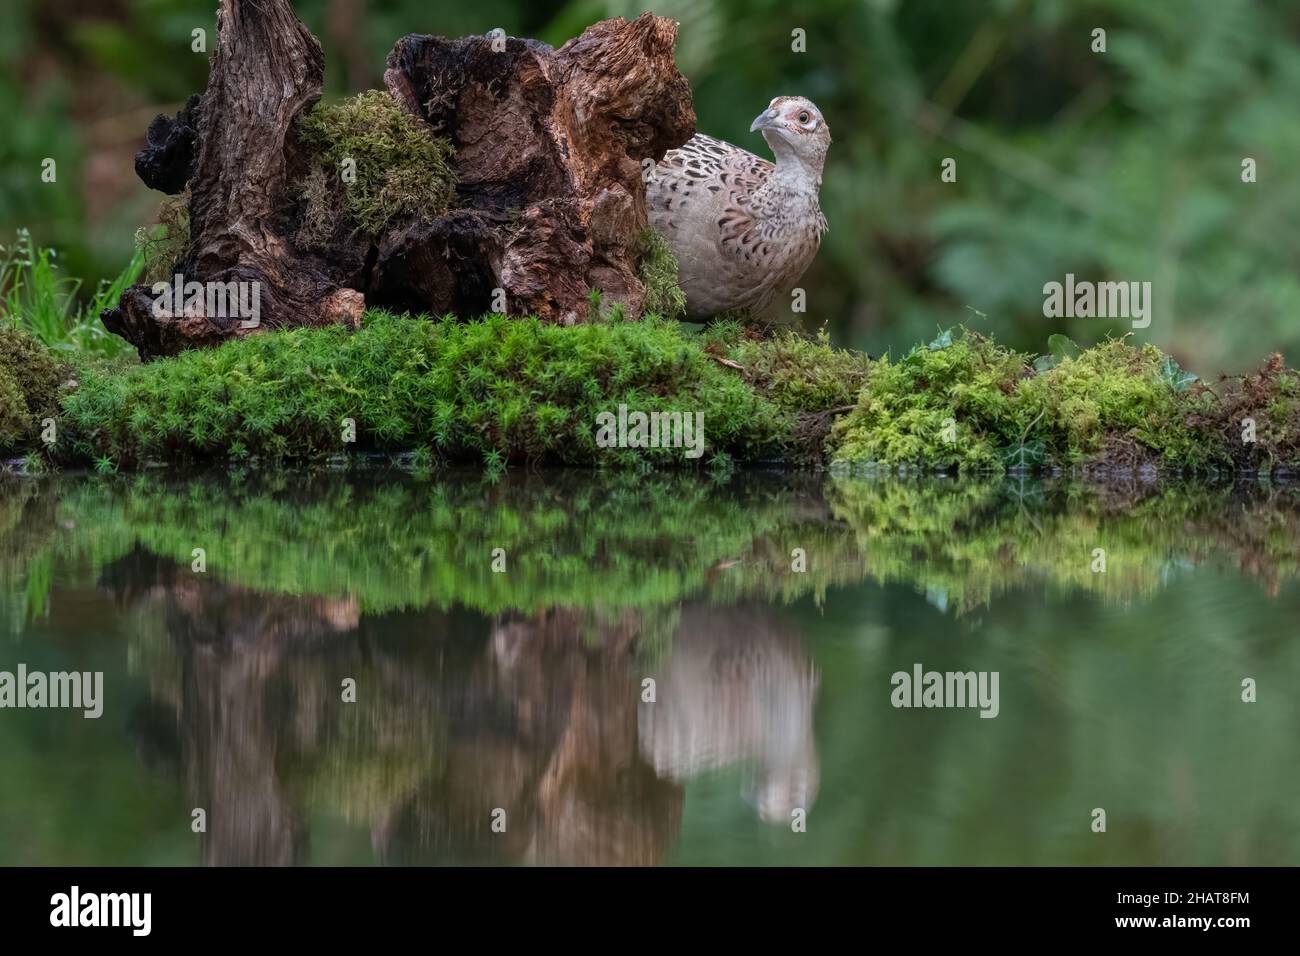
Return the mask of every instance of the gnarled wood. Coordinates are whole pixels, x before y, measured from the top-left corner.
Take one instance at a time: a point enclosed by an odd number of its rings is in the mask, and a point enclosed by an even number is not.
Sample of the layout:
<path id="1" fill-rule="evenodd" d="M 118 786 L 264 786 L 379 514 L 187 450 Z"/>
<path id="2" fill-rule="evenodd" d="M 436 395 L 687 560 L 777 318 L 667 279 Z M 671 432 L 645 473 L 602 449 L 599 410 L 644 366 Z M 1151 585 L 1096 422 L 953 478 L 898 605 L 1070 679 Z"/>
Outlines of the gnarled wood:
<path id="1" fill-rule="evenodd" d="M 689 86 L 673 64 L 676 23 L 647 13 L 631 23 L 620 19 L 601 21 L 556 51 L 534 40 L 476 37 L 455 40 L 419 35 L 402 38 L 390 54 L 384 82 L 403 107 L 454 141 L 462 204 L 478 225 L 448 233 L 440 222 L 380 254 L 379 272 L 421 244 L 429 258 L 451 253 L 450 242 L 471 236 L 494 287 L 505 291 L 507 312 L 566 322 L 583 320 L 589 290 L 600 289 L 606 302 L 623 302 L 632 315 L 640 312 L 645 293 L 635 274 L 635 242 L 647 223 L 643 169 L 692 136 L 695 122 Z M 437 307 L 438 311 L 482 312 L 492 304 L 482 296 L 484 274 L 470 271 Z"/>
<path id="2" fill-rule="evenodd" d="M 134 285 L 102 319 L 108 328 L 135 344 L 143 359 L 168 354 L 277 326 L 359 323 L 364 298 L 357 292 L 340 288 L 336 279 L 297 254 L 288 241 L 284 209 L 289 204 L 286 145 L 294 121 L 320 99 L 325 60 L 318 41 L 294 15 L 286 0 L 221 0 L 218 16 L 218 45 L 199 116 L 197 157 L 190 181 L 190 245 L 176 272 L 187 283 L 249 283 L 257 296 L 256 326 L 249 315 L 211 314 L 206 307 L 160 308 L 150 288 Z"/>
<path id="3" fill-rule="evenodd" d="M 638 315 L 646 294 L 635 273 L 637 237 L 647 225 L 643 171 L 695 132 L 689 85 L 673 65 L 676 24 L 654 15 L 602 21 L 557 50 L 534 40 L 487 36 L 451 40 L 414 34 L 398 41 L 389 58 L 384 84 L 402 107 L 454 142 L 458 191 L 454 209 L 435 218 L 391 222 L 379 236 L 355 230 L 336 238 L 325 251 L 301 249 L 294 243 L 303 211 L 291 188 L 306 163 L 293 124 L 319 100 L 324 68 L 320 45 L 283 0 L 220 0 L 218 44 L 206 93 L 174 118 L 158 117 L 136 164 L 142 180 L 167 192 L 190 188 L 191 242 L 178 268 L 186 282 L 258 282 L 260 325 L 247 329 L 238 316 L 216 317 L 201 307 L 154 310 L 155 296 L 147 286 L 134 286 L 102 318 L 109 329 L 133 342 L 144 359 L 205 346 L 270 327 L 357 322 L 366 303 L 419 312 L 477 315 L 505 304 L 508 313 L 567 323 L 586 320 L 591 289 Z"/>

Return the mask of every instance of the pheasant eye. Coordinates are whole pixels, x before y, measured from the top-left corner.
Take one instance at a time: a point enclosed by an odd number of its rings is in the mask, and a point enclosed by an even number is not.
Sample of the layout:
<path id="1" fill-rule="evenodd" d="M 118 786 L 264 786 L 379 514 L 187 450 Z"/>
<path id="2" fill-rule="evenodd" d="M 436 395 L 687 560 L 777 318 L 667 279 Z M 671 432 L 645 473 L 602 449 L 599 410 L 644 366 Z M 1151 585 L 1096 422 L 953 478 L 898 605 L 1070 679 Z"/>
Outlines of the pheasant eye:
<path id="1" fill-rule="evenodd" d="M 801 111 L 798 116 L 798 121 L 802 124 L 807 124 L 810 118 L 809 113 L 805 111 Z"/>

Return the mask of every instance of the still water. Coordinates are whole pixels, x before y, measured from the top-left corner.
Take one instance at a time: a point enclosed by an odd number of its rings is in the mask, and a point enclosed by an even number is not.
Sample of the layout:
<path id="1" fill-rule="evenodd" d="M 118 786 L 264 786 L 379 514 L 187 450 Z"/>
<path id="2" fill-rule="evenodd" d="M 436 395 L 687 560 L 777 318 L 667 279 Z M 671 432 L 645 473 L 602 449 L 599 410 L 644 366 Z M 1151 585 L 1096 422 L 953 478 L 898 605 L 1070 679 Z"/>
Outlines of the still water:
<path id="1" fill-rule="evenodd" d="M 1300 863 L 1300 489 L 1272 485 L 1092 487 L 1068 484 L 566 473 L 417 478 L 375 471 L 334 476 L 6 479 L 0 487 L 0 672 L 103 672 L 102 717 L 70 709 L 0 708 L 0 864 L 1156 864 L 1227 865 Z M 996 675 L 996 717 L 975 706 L 896 707 L 898 677 L 927 671 Z"/>

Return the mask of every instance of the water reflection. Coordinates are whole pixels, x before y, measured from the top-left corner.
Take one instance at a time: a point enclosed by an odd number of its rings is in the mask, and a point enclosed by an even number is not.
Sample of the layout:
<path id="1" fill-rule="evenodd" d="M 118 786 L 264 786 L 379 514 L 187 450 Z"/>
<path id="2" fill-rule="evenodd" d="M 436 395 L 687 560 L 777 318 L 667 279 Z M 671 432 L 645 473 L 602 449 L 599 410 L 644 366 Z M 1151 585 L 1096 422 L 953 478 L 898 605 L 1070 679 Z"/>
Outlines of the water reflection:
<path id="1" fill-rule="evenodd" d="M 0 608 L 15 637 L 0 666 L 41 651 L 47 629 L 65 635 L 73 660 L 86 637 L 103 653 L 106 620 L 126 644 L 129 673 L 118 675 L 143 687 L 119 725 L 138 769 L 114 763 L 125 793 L 147 790 L 142 773 L 175 782 L 178 796 L 155 806 L 180 831 L 195 807 L 207 813 L 196 859 L 207 865 L 317 863 L 339 841 L 336 822 L 368 834 L 369 859 L 384 863 L 656 864 L 680 861 L 726 835 L 725 857 L 695 856 L 697 862 L 742 862 L 761 852 L 755 830 L 789 836 L 792 813 L 809 811 L 808 853 L 814 862 L 990 862 L 1019 840 L 1029 862 L 1290 862 L 1294 841 L 1269 837 L 1300 779 L 1274 775 L 1244 811 L 1218 780 L 1248 775 L 1259 760 L 1296 765 L 1295 708 L 1274 696 L 1252 711 L 1235 701 L 1242 674 L 1277 689 L 1300 677 L 1300 659 L 1282 632 L 1294 621 L 1300 511 L 1293 489 L 1274 487 L 1083 489 L 1076 486 L 873 482 L 750 477 L 717 487 L 692 477 L 557 476 L 485 485 L 477 480 L 419 484 L 403 478 L 333 478 L 250 487 L 213 480 L 177 484 L 73 481 L 0 485 Z M 995 721 L 890 711 L 888 674 L 923 658 L 928 666 L 1002 670 L 1004 713 Z M 1108 799 L 1121 822 L 1139 806 L 1149 834 L 1117 844 L 1127 856 L 1114 860 L 1066 822 Z M 1199 607 L 1168 603 L 1192 575 Z M 62 862 L 57 850 L 35 847 L 27 862 Z M 111 600 L 112 611 L 94 609 L 87 586 Z M 1168 765 L 1168 783 L 1132 772 Z M 1110 559 L 1103 575 L 1090 568 L 1096 546 Z M 491 571 L 493 549 L 505 549 L 507 571 Z M 209 569 L 193 571 L 193 548 L 204 547 Z"/>
<path id="2" fill-rule="evenodd" d="M 793 631 L 759 608 L 684 607 L 671 637 L 673 652 L 664 665 L 647 664 L 635 652 L 641 622 L 634 611 L 593 625 L 584 614 L 563 608 L 486 620 L 475 615 L 391 614 L 363 620 L 354 598 L 294 597 L 231 586 L 138 549 L 105 567 L 99 581 L 124 610 L 140 617 L 156 611 L 169 644 L 172 672 L 152 674 L 174 719 L 164 720 L 155 702 L 133 722 L 143 752 L 174 754 L 190 802 L 207 811 L 207 830 L 199 839 L 204 864 L 292 864 L 307 861 L 311 806 L 316 801 L 371 829 L 374 848 L 384 862 L 519 862 L 557 864 L 654 864 L 663 862 L 680 826 L 684 781 L 705 770 L 737 765 L 753 767 L 755 804 L 764 819 L 787 821 L 792 807 L 810 807 L 818 780 L 812 725 L 816 680 L 807 652 Z M 356 680 L 356 703 L 343 703 L 343 679 Z M 504 834 L 488 826 L 497 808 L 506 811 Z M 645 679 L 654 680 L 656 703 L 642 700 Z"/>
<path id="3" fill-rule="evenodd" d="M 638 726 L 640 752 L 660 776 L 683 782 L 701 773 L 741 763 L 753 774 L 746 793 L 764 821 L 788 824 L 795 809 L 810 809 L 818 791 L 819 768 L 812 724 L 818 677 L 796 632 L 768 610 L 754 607 L 721 609 L 694 606 L 683 611 L 680 627 L 673 637 L 671 659 L 656 674 L 655 701 L 641 703 Z"/>

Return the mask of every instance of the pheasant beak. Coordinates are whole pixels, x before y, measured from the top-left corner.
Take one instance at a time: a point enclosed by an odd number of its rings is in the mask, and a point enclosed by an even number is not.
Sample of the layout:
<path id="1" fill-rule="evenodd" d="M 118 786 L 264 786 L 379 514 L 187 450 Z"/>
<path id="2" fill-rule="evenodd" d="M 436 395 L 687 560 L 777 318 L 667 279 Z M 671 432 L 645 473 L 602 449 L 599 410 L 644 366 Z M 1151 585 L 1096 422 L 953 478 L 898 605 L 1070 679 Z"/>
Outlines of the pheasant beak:
<path id="1" fill-rule="evenodd" d="M 750 129 L 751 133 L 756 131 L 775 128 L 778 114 L 776 110 L 772 109 L 768 109 L 759 115 L 752 123 Z"/>

